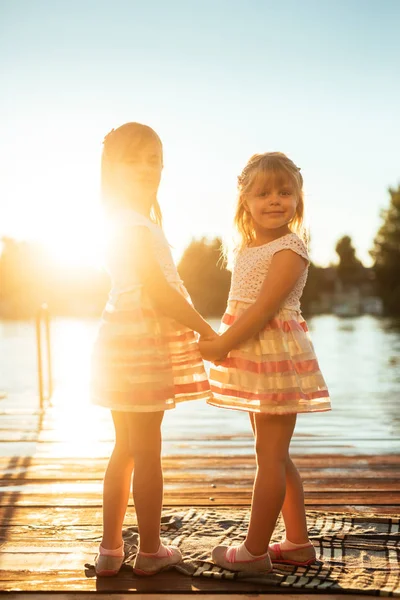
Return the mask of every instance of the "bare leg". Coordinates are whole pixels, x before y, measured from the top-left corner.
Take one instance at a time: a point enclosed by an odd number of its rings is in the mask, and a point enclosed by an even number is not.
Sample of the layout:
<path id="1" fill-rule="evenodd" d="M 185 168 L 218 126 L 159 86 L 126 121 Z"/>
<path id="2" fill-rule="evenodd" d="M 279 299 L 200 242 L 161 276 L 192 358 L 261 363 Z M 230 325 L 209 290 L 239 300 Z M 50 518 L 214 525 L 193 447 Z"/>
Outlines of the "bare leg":
<path id="1" fill-rule="evenodd" d="M 285 526 L 286 534 L 286 538 L 295 544 L 304 544 L 308 542 L 308 534 L 305 509 L 303 486 L 299 472 L 289 456 L 286 462 L 286 493 L 282 509 L 282 514 Z"/>
<path id="2" fill-rule="evenodd" d="M 251 514 L 249 528 L 246 540 L 246 546 L 249 552 L 254 555 L 260 555 L 267 552 L 270 539 L 285 498 L 286 488 L 286 463 L 288 456 L 288 451 L 296 420 L 296 415 L 288 415 L 280 416 L 276 415 L 254 414 L 255 428 L 257 468 L 253 491 Z"/>
<path id="3" fill-rule="evenodd" d="M 307 543 L 308 539 L 308 534 L 305 509 L 303 487 L 300 475 L 289 455 L 286 461 L 286 490 L 284 502 L 282 508 L 282 514 L 285 526 L 286 534 L 287 539 L 296 544 L 300 544 Z M 250 420 L 254 435 L 255 433 L 255 413 L 249 413 Z"/>
<path id="4" fill-rule="evenodd" d="M 103 536 L 101 544 L 104 548 L 111 549 L 116 549 L 122 545 L 122 527 L 129 499 L 132 473 L 134 462 L 129 450 L 129 433 L 126 418 L 126 413 L 112 411 L 112 415 L 115 429 L 115 445 L 105 474 L 103 488 Z"/>
<path id="5" fill-rule="evenodd" d="M 164 413 L 129 413 L 129 439 L 130 451 L 135 463 L 133 479 L 133 495 L 140 536 L 140 549 L 146 553 L 154 553 L 158 551 L 160 543 L 160 525 L 163 495 L 163 478 L 161 460 L 161 425 Z"/>

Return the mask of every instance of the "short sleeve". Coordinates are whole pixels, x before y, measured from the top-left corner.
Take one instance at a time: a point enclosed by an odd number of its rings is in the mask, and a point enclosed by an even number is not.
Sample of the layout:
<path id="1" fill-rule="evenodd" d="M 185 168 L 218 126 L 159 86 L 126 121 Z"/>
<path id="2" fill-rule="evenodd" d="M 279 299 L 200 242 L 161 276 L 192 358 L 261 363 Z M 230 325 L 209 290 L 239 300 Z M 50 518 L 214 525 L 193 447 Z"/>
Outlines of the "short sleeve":
<path id="1" fill-rule="evenodd" d="M 290 234 L 278 239 L 273 250 L 273 254 L 274 254 L 282 250 L 289 249 L 293 251 L 299 255 L 306 260 L 309 265 L 310 259 L 305 243 L 295 234 Z"/>
<path id="2" fill-rule="evenodd" d="M 115 264 L 116 262 L 120 264 L 124 263 L 129 264 L 132 268 L 132 261 L 135 261 L 139 255 L 137 247 L 139 230 L 145 228 L 152 232 L 152 222 L 143 215 L 132 210 L 120 210 L 114 215 L 110 223 L 107 248 L 108 262 Z"/>
<path id="3" fill-rule="evenodd" d="M 152 229 L 153 224 L 150 219 L 139 213 L 135 211 L 131 210 L 124 210 L 118 212 L 115 219 L 117 227 L 128 228 L 137 226 L 142 227 L 146 227 Z"/>
<path id="4" fill-rule="evenodd" d="M 110 230 L 110 239 L 113 245 L 121 245 L 121 248 L 128 248 L 130 244 L 136 237 L 139 229 L 146 228 L 153 236 L 154 232 L 154 225 L 149 219 L 137 212 L 132 210 L 121 210 L 116 214 L 114 216 Z"/>

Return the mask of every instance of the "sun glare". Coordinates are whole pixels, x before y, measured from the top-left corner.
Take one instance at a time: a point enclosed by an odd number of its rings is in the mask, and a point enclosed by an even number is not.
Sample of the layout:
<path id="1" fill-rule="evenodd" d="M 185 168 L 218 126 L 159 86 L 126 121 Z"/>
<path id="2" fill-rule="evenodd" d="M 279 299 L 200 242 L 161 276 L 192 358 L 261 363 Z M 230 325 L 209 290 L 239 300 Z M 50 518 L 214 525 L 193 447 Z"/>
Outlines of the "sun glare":
<path id="1" fill-rule="evenodd" d="M 103 233 L 102 214 L 99 189 L 101 144 L 103 126 L 84 129 L 78 145 L 76 138 L 76 132 L 64 123 L 51 121 L 41 128 L 39 137 L 34 130 L 31 136 L 24 134 L 24 145 L 12 162 L 9 156 L 10 163 L 2 189 L 10 207 L 6 223 L 2 223 L 2 233 L 19 241 L 37 242 L 44 246 L 54 263 L 60 267 L 99 266 L 103 259 Z"/>
<path id="2" fill-rule="evenodd" d="M 104 243 L 103 226 L 100 219 L 98 223 L 91 222 L 91 226 L 86 228 L 83 232 L 81 228 L 76 227 L 70 230 L 67 234 L 63 231 L 59 232 L 55 230 L 44 237 L 43 243 L 47 251 L 56 265 L 60 267 L 79 267 L 84 266 L 100 268 L 104 261 Z"/>

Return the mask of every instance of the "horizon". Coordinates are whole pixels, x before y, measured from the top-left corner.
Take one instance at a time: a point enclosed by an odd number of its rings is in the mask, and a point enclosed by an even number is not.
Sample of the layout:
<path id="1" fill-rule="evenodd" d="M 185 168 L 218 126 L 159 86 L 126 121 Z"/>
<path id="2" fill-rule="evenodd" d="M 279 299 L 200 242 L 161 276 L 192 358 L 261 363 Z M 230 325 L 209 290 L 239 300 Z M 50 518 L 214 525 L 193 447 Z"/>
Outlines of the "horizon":
<path id="1" fill-rule="evenodd" d="M 90 256 L 82 260 L 82 256 L 77 256 L 77 261 L 71 260 L 64 256 L 55 254 L 52 247 L 45 242 L 35 238 L 29 239 L 25 238 L 21 239 L 15 238 L 11 236 L 5 235 L 0 238 L 0 258 L 4 248 L 4 244 L 2 239 L 9 239 L 18 244 L 27 244 L 33 247 L 44 251 L 46 256 L 51 260 L 51 266 L 55 268 L 63 268 L 67 270 L 85 270 L 90 269 L 107 271 L 104 260 L 99 260 L 99 254 Z M 193 237 L 183 249 L 179 254 L 177 248 L 171 246 L 171 251 L 178 266 L 185 252 L 193 242 L 199 242 L 203 240 L 208 244 L 217 239 L 221 239 L 221 243 L 225 243 L 221 236 L 209 237 L 203 236 Z M 339 257 L 335 251 L 336 260 L 324 265 L 312 260 L 311 261 L 315 267 L 326 269 L 337 267 L 339 263 Z M 355 250 L 355 255 L 360 261 L 364 268 L 373 268 L 373 263 L 369 264 L 365 264 L 359 257 L 356 247 L 352 244 Z M 223 256 L 223 251 L 221 245 L 221 256 Z"/>

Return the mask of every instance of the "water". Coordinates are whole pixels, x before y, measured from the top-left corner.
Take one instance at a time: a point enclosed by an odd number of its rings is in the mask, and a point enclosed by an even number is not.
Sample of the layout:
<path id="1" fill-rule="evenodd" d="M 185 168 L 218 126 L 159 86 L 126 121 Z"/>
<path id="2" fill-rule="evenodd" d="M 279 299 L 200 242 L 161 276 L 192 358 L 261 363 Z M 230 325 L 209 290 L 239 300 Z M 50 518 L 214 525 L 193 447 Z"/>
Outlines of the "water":
<path id="1" fill-rule="evenodd" d="M 375 454 L 397 452 L 400 448 L 400 326 L 391 320 L 367 316 L 345 319 L 330 315 L 311 317 L 308 324 L 322 371 L 331 395 L 333 410 L 327 413 L 300 415 L 292 445 L 294 451 L 319 453 L 334 452 Z M 1 426 L 0 455 L 45 455 L 50 452 L 63 456 L 106 456 L 111 448 L 113 433 L 108 411 L 89 405 L 89 370 L 91 348 L 97 332 L 98 321 L 93 319 L 58 318 L 52 320 L 51 327 L 54 385 L 55 389 L 54 407 L 47 412 L 39 428 L 35 329 L 32 322 L 0 322 L 0 390 L 8 395 L 0 401 Z M 189 454 L 209 452 L 249 453 L 253 444 L 247 414 L 237 411 L 228 411 L 195 402 L 179 405 L 177 409 L 167 412 L 163 423 L 164 453 Z M 218 327 L 218 321 L 211 321 L 214 327 Z M 22 418 L 24 425 L 20 432 Z"/>

